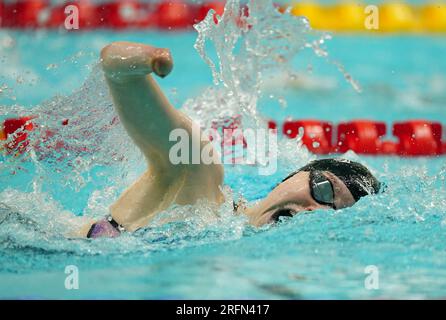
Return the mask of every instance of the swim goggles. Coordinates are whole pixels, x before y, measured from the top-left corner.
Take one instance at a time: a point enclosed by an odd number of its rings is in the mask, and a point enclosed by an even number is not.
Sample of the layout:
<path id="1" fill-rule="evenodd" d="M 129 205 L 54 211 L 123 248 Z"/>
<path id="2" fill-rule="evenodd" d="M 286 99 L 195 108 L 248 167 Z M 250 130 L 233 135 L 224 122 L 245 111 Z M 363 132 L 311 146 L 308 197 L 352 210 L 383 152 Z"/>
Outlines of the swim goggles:
<path id="1" fill-rule="evenodd" d="M 310 191 L 312 196 L 316 202 L 320 204 L 329 206 L 335 209 L 334 198 L 334 191 L 333 186 L 330 180 L 320 171 L 310 171 L 309 180 Z"/>

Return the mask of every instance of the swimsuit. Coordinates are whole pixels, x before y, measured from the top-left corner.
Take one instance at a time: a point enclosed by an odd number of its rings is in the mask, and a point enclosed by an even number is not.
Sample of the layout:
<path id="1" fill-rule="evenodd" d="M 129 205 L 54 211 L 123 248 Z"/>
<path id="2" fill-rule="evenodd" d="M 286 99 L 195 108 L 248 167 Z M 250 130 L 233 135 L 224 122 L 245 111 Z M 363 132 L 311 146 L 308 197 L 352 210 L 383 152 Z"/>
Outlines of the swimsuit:
<path id="1" fill-rule="evenodd" d="M 121 225 L 116 222 L 111 216 L 107 216 L 107 217 L 93 224 L 90 229 L 87 235 L 87 238 L 93 238 L 106 237 L 113 238 L 119 236 L 124 229 Z"/>

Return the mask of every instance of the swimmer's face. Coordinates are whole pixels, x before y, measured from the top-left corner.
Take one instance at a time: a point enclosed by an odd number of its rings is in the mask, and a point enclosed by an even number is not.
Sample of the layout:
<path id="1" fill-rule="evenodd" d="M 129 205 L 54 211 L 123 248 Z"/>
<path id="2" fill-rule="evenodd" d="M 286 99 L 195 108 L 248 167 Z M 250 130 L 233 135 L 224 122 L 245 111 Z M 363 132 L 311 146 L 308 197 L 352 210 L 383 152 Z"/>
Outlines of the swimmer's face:
<path id="1" fill-rule="evenodd" d="M 277 221 L 280 216 L 293 216 L 301 212 L 318 210 L 319 209 L 331 209 L 329 208 L 339 209 L 351 206 L 356 202 L 345 184 L 337 177 L 333 174 L 327 171 L 321 172 L 331 183 L 333 187 L 334 203 L 333 207 L 319 203 L 313 198 L 310 188 L 310 172 L 300 172 L 285 181 L 281 183 L 270 192 L 268 196 L 253 207 L 245 210 L 251 222 L 254 226 L 259 226 Z"/>

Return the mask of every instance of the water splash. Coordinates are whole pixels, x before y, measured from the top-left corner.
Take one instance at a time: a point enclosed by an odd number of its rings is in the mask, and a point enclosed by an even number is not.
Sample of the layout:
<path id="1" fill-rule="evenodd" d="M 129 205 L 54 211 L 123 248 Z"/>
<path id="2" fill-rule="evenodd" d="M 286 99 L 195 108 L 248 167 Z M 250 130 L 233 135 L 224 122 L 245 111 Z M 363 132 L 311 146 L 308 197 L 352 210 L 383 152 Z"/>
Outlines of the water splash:
<path id="1" fill-rule="evenodd" d="M 5 184 L 10 174 L 27 173 L 23 172 L 31 163 L 37 174 L 31 176 L 39 190 L 44 185 L 55 188 L 60 185 L 69 188 L 74 192 L 78 192 L 91 180 L 94 173 L 109 167 L 121 173 L 121 179 L 103 177 L 110 183 L 116 184 L 120 181 L 124 182 L 126 175 L 131 172 L 130 168 L 140 167 L 143 163 L 142 158 L 119 123 L 118 119 L 114 112 L 112 103 L 101 70 L 96 66 L 90 76 L 82 87 L 71 95 L 66 97 L 57 96 L 31 109 L 17 106 L 7 108 L 8 114 L 16 116 L 36 116 L 32 121 L 35 125 L 34 130 L 27 132 L 29 145 L 22 143 L 23 152 L 15 153 L 15 156 L 5 156 L 0 164 L 2 174 L 0 178 Z M 8 136 L 6 143 L 10 143 L 21 132 L 17 131 L 14 135 Z M 127 146 L 124 150 L 123 145 Z"/>
<path id="2" fill-rule="evenodd" d="M 72 229 L 86 221 L 74 219 L 74 214 L 97 219 L 108 213 L 108 207 L 125 187 L 131 184 L 145 168 L 143 156 L 130 140 L 117 118 L 100 68 L 96 65 L 83 86 L 70 96 L 57 96 L 31 109 L 22 106 L 0 107 L 2 114 L 21 116 L 36 115 L 36 129 L 28 134 L 31 144 L 23 147 L 28 151 L 13 157 L 9 155 L 0 159 L 0 184 L 9 188 L 1 191 L 0 242 L 4 248 L 19 248 L 32 247 L 50 251 L 71 251 L 87 254 L 165 250 L 175 245 L 192 245 L 240 238 L 248 230 L 242 217 L 234 216 L 232 210 L 232 193 L 226 190 L 226 203 L 217 210 L 204 202 L 196 207 L 174 208 L 160 215 L 159 219 L 171 219 L 178 216 L 190 217 L 181 222 L 173 221 L 163 226 L 152 226 L 135 234 L 112 240 L 113 246 L 106 239 L 93 242 L 85 241 L 60 241 Z M 329 37 L 310 30 L 307 19 L 292 16 L 287 12 L 280 14 L 269 0 L 249 1 L 247 9 L 240 9 L 239 0 L 228 1 L 224 14 L 215 25 L 211 12 L 196 28 L 199 34 L 195 48 L 210 66 L 215 83 L 199 96 L 186 102 L 182 109 L 205 128 L 214 121 L 227 119 L 241 114 L 244 127 L 261 128 L 266 125 L 256 107 L 263 94 L 262 86 L 271 77 L 280 72 L 289 70 L 291 60 L 302 50 L 309 48 L 325 59 L 328 53 L 321 47 Z M 297 147 L 298 140 L 279 140 L 279 153 L 280 171 L 275 179 L 308 162 L 314 156 Z M 255 199 L 270 189 L 272 179 L 260 181 L 258 177 L 247 175 L 249 168 L 235 167 L 228 179 L 233 185 L 237 185 L 246 197 Z M 67 210 L 67 203 L 82 203 L 81 198 L 85 201 L 85 205 Z M 434 186 L 430 184 L 420 186 L 422 192 L 432 191 Z M 399 200 L 389 205 L 390 212 L 402 205 Z M 206 49 L 209 44 L 215 46 L 216 58 Z M 442 206 L 441 198 L 432 205 Z"/>
<path id="3" fill-rule="evenodd" d="M 215 119 L 224 120 L 241 114 L 242 127 L 259 128 L 264 127 L 265 123 L 258 111 L 257 106 L 264 93 L 263 85 L 278 74 L 289 74 L 293 69 L 291 62 L 301 51 L 307 48 L 311 49 L 316 56 L 324 58 L 329 63 L 334 64 L 356 91 L 360 91 L 360 85 L 345 69 L 342 64 L 329 58 L 328 51 L 323 47 L 326 41 L 332 39 L 329 34 L 312 30 L 306 18 L 293 16 L 289 9 L 282 12 L 270 0 L 248 1 L 246 8 L 241 5 L 239 0 L 231 0 L 226 2 L 224 13 L 220 18 L 211 10 L 205 19 L 194 26 L 198 33 L 197 39 L 194 47 L 211 70 L 215 86 L 207 90 L 200 96 L 186 102 L 184 109 L 192 118 L 204 127 L 209 127 Z M 283 106 L 283 100 L 278 102 Z"/>
<path id="4" fill-rule="evenodd" d="M 61 185 L 71 192 L 83 191 L 100 176 L 102 183 L 92 191 L 94 202 L 99 198 L 110 201 L 144 169 L 145 164 L 142 156 L 125 132 L 116 115 L 100 68 L 97 64 L 92 69 L 91 76 L 79 90 L 67 97 L 58 96 L 35 107 L 31 111 L 37 118 L 33 120 L 37 126 L 29 135 L 30 146 L 23 146 L 27 151 L 15 157 L 5 157 L 1 164 L 1 179 L 9 179 L 9 174 L 35 170 L 39 173 L 30 177 L 37 189 L 56 189 Z M 216 25 L 212 11 L 203 21 L 196 25 L 198 35 L 195 47 L 204 60 L 208 63 L 213 74 L 215 85 L 210 87 L 201 95 L 186 102 L 182 109 L 205 128 L 209 128 L 214 121 L 224 121 L 241 115 L 242 127 L 263 128 L 265 123 L 258 111 L 257 104 L 263 93 L 261 88 L 268 78 L 291 68 L 291 60 L 303 49 L 310 46 L 317 55 L 328 56 L 321 46 L 328 37 L 312 31 L 306 18 L 293 16 L 288 12 L 280 13 L 269 0 L 250 1 L 246 7 L 241 6 L 238 0 L 227 1 L 224 13 Z M 289 165 L 295 167 L 311 157 L 302 150 L 295 148 L 295 143 L 281 142 L 286 147 L 280 151 L 284 159 L 294 159 Z M 18 116 L 29 115 L 30 110 L 16 105 L 8 111 Z M 206 44 L 214 45 L 217 58 L 213 60 L 207 51 Z M 27 168 L 30 161 L 34 168 Z M 104 192 L 106 196 L 95 196 Z M 13 141 L 14 136 L 8 138 Z"/>
<path id="5" fill-rule="evenodd" d="M 11 187 L 1 192 L 3 205 L 10 209 L 3 223 L 14 221 L 19 229 L 22 219 L 13 217 L 30 217 L 36 227 L 34 240 L 45 238 L 50 234 L 57 238 L 64 235 L 61 230 L 52 228 L 55 223 L 48 223 L 54 220 L 69 233 L 70 225 L 78 227 L 79 223 L 73 223 L 73 219 L 67 217 L 70 213 L 91 218 L 98 218 L 108 213 L 108 207 L 127 186 L 131 184 L 145 168 L 144 158 L 128 137 L 113 109 L 112 102 L 99 65 L 94 65 L 90 76 L 81 88 L 68 96 L 57 96 L 30 109 L 21 106 L 1 107 L 1 112 L 13 116 L 38 116 L 32 120 L 36 129 L 27 133 L 30 144 L 21 146 L 24 152 L 3 156 L 0 163 L 0 182 Z M 215 24 L 211 13 L 197 26 L 198 36 L 195 46 L 199 53 L 209 64 L 214 76 L 214 86 L 209 87 L 201 96 L 186 102 L 182 109 L 194 118 L 204 120 L 201 124 L 207 127 L 214 121 L 242 115 L 243 125 L 253 128 L 264 128 L 264 122 L 257 110 L 257 102 L 262 92 L 261 87 L 266 78 L 279 70 L 288 69 L 290 61 L 307 44 L 307 38 L 312 32 L 306 20 L 279 13 L 270 1 L 251 1 L 247 7 L 241 7 L 239 1 L 228 1 L 223 16 L 218 18 L 219 23 Z M 198 230 L 220 229 L 219 237 L 225 239 L 237 229 L 236 235 L 241 237 L 242 229 L 222 221 L 234 219 L 232 211 L 232 194 L 226 190 L 227 200 L 221 209 L 211 208 L 205 203 L 192 208 L 173 208 L 159 216 L 163 218 L 186 215 L 198 211 L 194 216 L 206 217 L 207 224 L 197 218 L 190 218 L 188 223 Z M 282 140 L 280 160 L 291 168 L 304 163 L 311 156 L 303 151 L 296 151 L 296 141 Z M 204 46 L 210 42 L 217 49 L 217 62 L 213 63 Z M 220 212 L 218 217 L 210 218 L 210 212 Z M 16 207 L 17 202 L 25 202 L 26 206 Z M 48 240 L 44 246 L 55 249 Z M 36 217 L 35 210 L 43 213 Z M 15 136 L 9 136 L 10 143 Z M 189 235 L 192 231 L 186 228 Z"/>
<path id="6" fill-rule="evenodd" d="M 186 102 L 184 109 L 192 117 L 200 122 L 202 126 L 207 127 L 216 119 L 226 119 L 233 116 L 241 115 L 243 127 L 260 128 L 265 126 L 257 110 L 257 103 L 262 94 L 261 86 L 269 76 L 280 71 L 289 69 L 291 60 L 305 45 L 312 32 L 306 20 L 281 13 L 276 9 L 271 1 L 250 1 L 246 7 L 241 6 L 239 1 L 227 1 L 222 17 L 217 17 L 218 24 L 214 20 L 214 12 L 210 11 L 203 21 L 195 25 L 198 35 L 195 48 L 204 61 L 209 65 L 213 76 L 215 86 L 209 89 L 200 96 Z M 214 52 L 209 50 L 209 46 L 213 46 Z"/>

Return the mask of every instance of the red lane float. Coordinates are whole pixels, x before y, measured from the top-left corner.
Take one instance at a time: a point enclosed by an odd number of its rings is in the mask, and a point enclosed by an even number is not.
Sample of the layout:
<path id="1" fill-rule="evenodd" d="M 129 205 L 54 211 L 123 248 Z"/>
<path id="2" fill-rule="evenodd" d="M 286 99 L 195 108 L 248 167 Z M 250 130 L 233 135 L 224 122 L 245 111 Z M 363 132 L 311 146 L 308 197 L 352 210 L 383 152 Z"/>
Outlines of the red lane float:
<path id="1" fill-rule="evenodd" d="M 116 29 L 135 28 L 146 28 L 155 27 L 162 30 L 173 30 L 191 28 L 193 24 L 203 20 L 211 8 L 215 11 L 214 20 L 218 24 L 217 15 L 222 16 L 226 2 L 214 1 L 196 4 L 181 0 L 167 0 L 155 2 L 148 2 L 136 0 L 110 1 L 105 1 L 98 3 L 92 0 L 74 0 L 59 4 L 54 4 L 49 0 L 20 0 L 13 2 L 7 2 L 0 0 L 0 27 L 15 28 L 64 28 L 66 20 L 73 23 L 73 5 L 78 13 L 79 29 L 110 28 Z M 238 18 L 239 27 L 244 27 L 243 19 Z M 248 15 L 246 6 L 244 6 L 244 15 Z"/>
<path id="2" fill-rule="evenodd" d="M 422 120 L 415 120 L 411 121 L 396 123 L 393 126 L 393 135 L 399 138 L 399 142 L 397 150 L 397 154 L 404 156 L 412 156 L 435 155 L 442 154 L 443 150 L 441 141 L 442 133 L 442 128 L 440 123 L 436 122 L 430 122 Z"/>
<path id="3" fill-rule="evenodd" d="M 156 24 L 158 28 L 167 30 L 174 29 L 184 29 L 188 28 L 192 26 L 194 22 L 195 11 L 193 6 L 189 5 L 185 2 L 178 0 L 173 0 L 167 1 L 160 2 L 157 6 L 155 10 Z"/>
<path id="4" fill-rule="evenodd" d="M 277 130 L 277 123 L 275 121 L 271 120 L 269 120 L 268 123 L 268 129 Z"/>
<path id="5" fill-rule="evenodd" d="M 44 26 L 51 28 L 64 28 L 67 18 L 71 23 L 70 15 L 72 11 L 71 11 L 69 6 L 74 6 L 78 9 L 79 24 L 79 28 L 85 29 L 89 29 L 96 28 L 100 26 L 100 22 L 101 16 L 98 16 L 97 13 L 98 7 L 94 5 L 94 4 L 87 0 L 81 0 L 77 1 L 70 1 L 63 4 L 52 7 L 48 19 Z M 68 13 L 65 13 L 66 9 Z"/>
<path id="6" fill-rule="evenodd" d="M 116 29 L 135 28 L 146 28 L 155 27 L 162 30 L 171 30 L 191 28 L 193 24 L 204 19 L 211 8 L 215 11 L 214 20 L 218 24 L 216 15 L 222 16 L 226 2 L 214 1 L 196 4 L 181 0 L 167 0 L 155 2 L 149 2 L 136 0 L 106 1 L 98 3 L 92 0 L 75 0 L 53 5 L 50 0 L 32 0 L 4 1 L 0 0 L 0 27 L 15 28 L 63 28 L 67 19 L 71 21 L 72 9 L 68 6 L 75 6 L 79 14 L 79 29 L 110 28 Z"/>
<path id="7" fill-rule="evenodd" d="M 106 2 L 99 5 L 96 10 L 99 18 L 99 26 L 102 27 L 118 29 L 133 28 L 142 28 L 155 26 L 155 19 L 153 11 L 154 4 L 148 3 L 142 3 L 136 0 L 124 0 L 119 2 Z"/>
<path id="8" fill-rule="evenodd" d="M 384 122 L 378 122 L 367 120 L 357 120 L 345 123 L 339 123 L 337 131 L 337 146 L 334 151 L 343 153 L 351 150 L 359 154 L 380 155 L 391 155 L 396 153 L 397 149 L 397 144 L 392 141 L 383 141 L 381 138 L 387 134 L 386 125 Z"/>
<path id="9" fill-rule="evenodd" d="M 336 127 L 329 122 L 316 120 L 288 120 L 283 123 L 281 130 L 284 136 L 291 138 L 301 137 L 302 144 L 310 151 L 317 154 L 343 153 L 351 150 L 359 154 L 378 155 L 423 156 L 433 156 L 446 154 L 446 141 L 442 141 L 442 127 L 440 123 L 421 120 L 415 120 L 395 123 L 392 128 L 393 135 L 398 138 L 399 142 L 383 141 L 382 137 L 386 135 L 386 126 L 384 122 L 377 122 L 366 120 L 360 120 L 341 123 L 337 126 L 337 143 L 332 145 L 333 133 Z M 0 129 L 0 141 L 10 141 L 2 143 L 4 147 L 9 155 L 15 152 L 23 152 L 29 144 L 27 131 L 32 131 L 35 127 L 31 120 L 36 117 L 29 117 L 13 118 L 4 120 L 3 125 Z M 240 145 L 245 148 L 248 146 L 242 131 L 236 130 L 240 128 L 241 120 L 239 115 L 222 122 L 216 122 L 212 124 L 212 128 L 223 133 L 221 142 L 222 146 Z M 275 121 L 270 120 L 267 128 L 277 130 L 278 126 Z M 62 119 L 61 124 L 65 126 L 70 124 L 69 119 Z M 46 135 L 49 137 L 55 133 L 47 131 Z M 14 135 L 12 139 L 8 139 L 10 135 Z"/>
<path id="10" fill-rule="evenodd" d="M 2 132 L 0 135 L 3 139 L 3 140 L 7 140 L 9 135 L 15 135 L 13 139 L 5 144 L 5 147 L 8 153 L 11 153 L 15 151 L 23 152 L 25 148 L 29 145 L 28 137 L 28 133 L 25 131 L 30 131 L 34 129 L 34 124 L 30 121 L 36 117 L 29 117 L 13 118 L 4 120 L 3 125 Z"/>
<path id="11" fill-rule="evenodd" d="M 42 0 L 35 0 L 31 1 L 5 2 L 1 1 L 1 6 L 0 10 L 1 18 L 1 26 L 11 28 L 35 28 L 43 26 L 46 18 L 48 14 L 48 1 Z"/>
<path id="12" fill-rule="evenodd" d="M 442 132 L 442 128 L 440 123 L 421 120 L 417 120 L 395 123 L 392 131 L 393 135 L 399 139 L 398 142 L 382 140 L 382 137 L 386 135 L 386 124 L 383 122 L 378 122 L 366 120 L 360 120 L 342 123 L 337 126 L 337 140 L 336 144 L 330 147 L 332 132 L 336 128 L 327 122 L 315 120 L 304 120 L 294 121 L 290 120 L 283 123 L 282 130 L 283 134 L 290 138 L 296 138 L 300 133 L 302 136 L 302 143 L 312 152 L 318 154 L 343 153 L 351 150 L 359 154 L 376 155 L 423 156 L 432 156 L 446 154 L 446 142 L 441 142 Z M 267 123 L 269 128 L 277 128 L 277 123 L 271 120 Z M 302 133 L 298 131 L 303 129 Z"/>
<path id="13" fill-rule="evenodd" d="M 384 122 L 377 122 L 366 120 L 359 120 L 345 123 L 341 123 L 338 125 L 337 142 L 337 151 L 343 153 L 351 150 L 359 154 L 377 154 L 381 153 L 382 147 L 382 141 L 379 139 L 386 134 L 386 126 Z"/>
<path id="14" fill-rule="evenodd" d="M 284 135 L 292 139 L 296 138 L 300 134 L 302 134 L 302 142 L 308 149 L 310 151 L 317 154 L 326 154 L 332 152 L 332 125 L 327 122 L 323 122 L 316 120 L 303 120 L 301 121 L 288 121 L 284 122 L 282 129 Z"/>
<path id="15" fill-rule="evenodd" d="M 0 27 L 4 26 L 3 25 L 4 15 L 4 5 L 3 1 L 0 0 Z"/>
<path id="16" fill-rule="evenodd" d="M 36 116 L 28 116 L 30 117 L 11 118 L 4 120 L 2 126 L 0 126 L 0 151 L 5 150 L 7 155 L 12 155 L 17 156 L 22 154 L 29 150 L 26 148 L 30 145 L 29 132 L 37 128 L 37 125 L 32 121 L 38 117 Z M 57 129 L 48 130 L 42 130 L 39 137 L 36 141 L 33 141 L 33 149 L 45 157 L 46 150 L 66 150 L 72 153 L 81 154 L 90 151 L 85 147 L 80 147 L 67 145 L 63 140 L 54 139 L 57 135 Z M 60 125 L 65 126 L 69 125 L 69 119 L 63 119 Z M 65 155 L 61 155 L 58 160 L 61 160 Z"/>
<path id="17" fill-rule="evenodd" d="M 220 2 L 214 1 L 216 2 L 210 2 L 202 4 L 198 9 L 196 15 L 194 19 L 194 23 L 197 23 L 203 20 L 204 20 L 207 15 L 209 10 L 213 9 L 215 11 L 214 16 L 214 21 L 217 25 L 218 21 L 216 15 L 221 16 L 223 15 L 225 4 L 225 2 Z"/>

